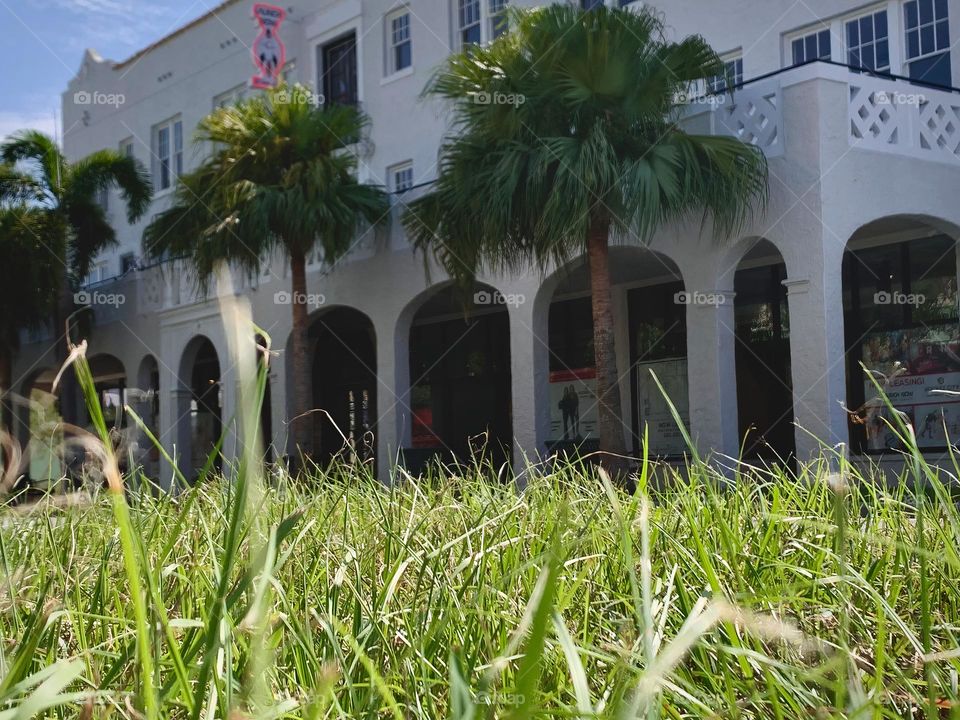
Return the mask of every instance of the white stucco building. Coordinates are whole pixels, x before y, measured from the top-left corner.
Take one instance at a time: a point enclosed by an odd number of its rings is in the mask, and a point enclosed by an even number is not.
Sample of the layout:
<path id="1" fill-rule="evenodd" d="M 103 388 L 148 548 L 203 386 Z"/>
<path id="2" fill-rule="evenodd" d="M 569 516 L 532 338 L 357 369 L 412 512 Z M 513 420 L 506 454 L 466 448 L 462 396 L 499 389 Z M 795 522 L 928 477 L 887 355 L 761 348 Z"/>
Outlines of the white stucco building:
<path id="1" fill-rule="evenodd" d="M 960 438 L 960 403 L 929 391 L 960 386 L 956 240 L 960 231 L 960 125 L 960 76 L 960 0 L 805 0 L 662 0 L 658 5 L 676 39 L 699 32 L 726 60 L 739 85 L 733 93 L 690 106 L 689 129 L 735 135 L 762 148 L 770 160 L 770 207 L 736 238 L 721 241 L 697 225 L 668 227 L 647 247 L 628 237 L 612 251 L 620 386 L 628 445 L 635 448 L 646 424 L 654 453 L 671 458 L 683 448 L 649 376 L 652 368 L 665 381 L 702 452 L 811 456 L 823 444 L 849 443 L 853 456 L 881 460 L 896 443 L 872 416 L 865 425 L 850 424 L 844 406 L 857 407 L 871 397 L 859 363 L 888 374 L 898 361 L 902 372 L 891 384 L 895 404 L 912 414 L 921 443 L 935 456 L 945 448 L 943 425 Z M 395 212 L 388 227 L 358 238 L 353 252 L 333 268 L 310 264 L 314 405 L 331 411 L 346 432 L 372 430 L 381 475 L 401 450 L 414 465 L 435 451 L 464 453 L 468 437 L 485 430 L 517 463 L 559 441 L 590 436 L 592 355 L 587 277 L 583 263 L 512 277 L 483 277 L 475 311 L 466 321 L 440 270 L 425 273 L 423 259 L 411 252 L 398 219 L 406 203 L 436 178 L 438 149 L 448 119 L 442 106 L 419 96 L 432 72 L 460 42 L 490 39 L 503 0 L 295 0 L 278 34 L 286 45 L 286 76 L 340 102 L 359 102 L 372 121 L 361 147 L 361 177 L 391 189 Z M 106 397 L 133 388 L 155 391 L 141 407 L 167 448 L 187 471 L 221 426 L 228 427 L 227 456 L 237 451 L 232 428 L 236 380 L 215 298 L 197 296 L 190 274 L 176 261 L 142 268 L 141 234 L 145 223 L 167 205 L 177 174 L 196 166 L 205 150 L 190 143 L 194 127 L 214 107 L 249 92 L 255 27 L 251 0 L 230 0 L 121 63 L 88 53 L 63 96 L 63 144 L 71 160 L 101 148 L 121 148 L 152 169 L 157 199 L 143 223 L 127 225 L 116 193 L 105 199 L 121 245 L 99 259 L 88 288 L 96 320 L 89 351 Z M 288 392 L 285 351 L 290 335 L 289 271 L 280 257 L 255 278 L 236 276 L 236 292 L 282 353 L 272 366 L 264 432 L 274 456 L 287 452 Z M 27 338 L 14 369 L 22 395 L 45 386 L 55 370 L 50 336 Z M 339 437 L 317 420 L 321 456 L 340 449 Z"/>

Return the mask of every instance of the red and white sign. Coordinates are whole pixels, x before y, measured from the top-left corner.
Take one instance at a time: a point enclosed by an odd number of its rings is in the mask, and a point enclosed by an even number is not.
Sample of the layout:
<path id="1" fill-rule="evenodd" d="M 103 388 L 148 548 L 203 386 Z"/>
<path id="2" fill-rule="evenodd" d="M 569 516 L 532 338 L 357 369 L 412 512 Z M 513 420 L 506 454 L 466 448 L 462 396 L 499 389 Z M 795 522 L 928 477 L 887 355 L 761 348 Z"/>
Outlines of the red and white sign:
<path id="1" fill-rule="evenodd" d="M 286 16 L 286 11 L 280 7 L 263 3 L 256 3 L 253 7 L 253 14 L 260 27 L 260 31 L 252 45 L 252 53 L 254 62 L 259 72 L 251 78 L 250 83 L 252 87 L 262 89 L 275 87 L 278 83 L 281 71 L 285 62 L 285 47 L 279 36 L 279 28 Z"/>

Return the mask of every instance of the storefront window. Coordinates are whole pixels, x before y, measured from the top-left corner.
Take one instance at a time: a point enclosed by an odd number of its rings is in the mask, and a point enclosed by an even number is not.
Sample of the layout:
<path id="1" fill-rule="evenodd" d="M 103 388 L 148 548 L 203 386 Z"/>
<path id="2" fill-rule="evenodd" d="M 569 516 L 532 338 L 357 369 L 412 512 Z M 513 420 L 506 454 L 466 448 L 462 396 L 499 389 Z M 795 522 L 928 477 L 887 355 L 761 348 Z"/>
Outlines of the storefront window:
<path id="1" fill-rule="evenodd" d="M 664 392 L 679 413 L 685 425 L 689 430 L 689 392 L 687 360 L 686 316 L 687 306 L 684 301 L 683 287 L 680 281 L 633 289 L 628 294 L 629 315 L 631 332 L 631 346 L 634 443 L 636 452 L 640 450 L 645 427 L 649 443 L 648 451 L 651 456 L 665 457 L 682 455 L 688 448 L 665 397 Z M 653 373 L 663 388 L 663 393 L 653 379 Z"/>
<path id="2" fill-rule="evenodd" d="M 919 447 L 937 450 L 960 437 L 960 398 L 942 391 L 960 391 L 960 325 L 958 321 L 955 243 L 945 235 L 848 252 L 844 264 L 845 300 L 845 323 L 850 361 L 848 367 L 848 397 L 852 410 L 851 437 L 855 450 L 873 452 L 900 448 L 900 444 L 890 424 L 892 418 L 871 377 L 881 386 L 892 404 L 914 427 Z"/>

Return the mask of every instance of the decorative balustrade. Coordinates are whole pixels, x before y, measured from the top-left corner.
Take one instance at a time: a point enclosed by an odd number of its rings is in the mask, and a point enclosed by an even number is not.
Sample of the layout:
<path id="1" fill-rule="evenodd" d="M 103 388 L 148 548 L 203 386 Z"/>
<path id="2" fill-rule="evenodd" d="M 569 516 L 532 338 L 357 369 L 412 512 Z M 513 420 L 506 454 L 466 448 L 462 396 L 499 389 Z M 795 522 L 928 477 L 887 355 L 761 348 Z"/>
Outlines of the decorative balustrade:
<path id="1" fill-rule="evenodd" d="M 919 159 L 957 162 L 960 158 L 960 94 L 864 75 L 854 75 L 849 83 L 849 139 L 852 146 L 913 156 Z"/>

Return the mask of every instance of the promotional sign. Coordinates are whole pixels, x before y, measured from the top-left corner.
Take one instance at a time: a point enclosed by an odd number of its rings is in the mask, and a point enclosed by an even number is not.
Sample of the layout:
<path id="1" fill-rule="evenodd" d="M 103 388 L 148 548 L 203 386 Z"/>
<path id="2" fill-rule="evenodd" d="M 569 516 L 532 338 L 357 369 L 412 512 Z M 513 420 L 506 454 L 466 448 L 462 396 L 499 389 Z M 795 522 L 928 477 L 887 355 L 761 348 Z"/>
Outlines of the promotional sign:
<path id="1" fill-rule="evenodd" d="M 651 375 L 652 369 L 667 395 L 679 414 L 685 427 L 689 429 L 689 390 L 686 358 L 674 359 L 638 364 L 637 395 L 640 425 L 637 432 L 642 435 L 645 425 L 647 429 L 649 443 L 648 450 L 650 456 L 669 456 L 682 455 L 688 449 L 682 433 L 675 420 L 664 396 Z"/>
<path id="2" fill-rule="evenodd" d="M 598 438 L 597 427 L 598 413 L 596 393 L 596 374 L 594 368 L 583 368 L 575 370 L 554 371 L 550 373 L 550 441 L 578 441 Z"/>
<path id="3" fill-rule="evenodd" d="M 278 83 L 281 70 L 285 62 L 285 47 L 279 36 L 279 28 L 286 15 L 286 11 L 280 7 L 263 3 L 256 3 L 253 7 L 253 14 L 260 27 L 260 31 L 252 45 L 252 55 L 259 72 L 251 78 L 250 85 L 255 88 L 262 89 L 275 87 Z"/>
<path id="4" fill-rule="evenodd" d="M 904 419 L 913 425 L 918 447 L 943 447 L 960 437 L 960 396 L 952 394 L 960 391 L 960 342 L 957 338 L 955 326 L 929 326 L 920 328 L 871 333 L 864 342 L 863 360 L 866 368 L 875 372 L 877 381 L 897 411 L 904 413 Z M 869 451 L 898 448 L 900 443 L 889 423 L 892 419 L 873 382 L 867 377 L 864 381 L 864 396 L 867 400 L 867 411 L 864 421 Z"/>

